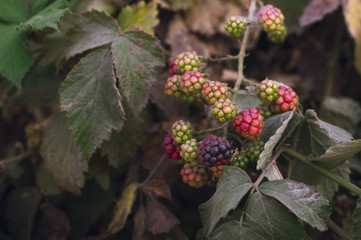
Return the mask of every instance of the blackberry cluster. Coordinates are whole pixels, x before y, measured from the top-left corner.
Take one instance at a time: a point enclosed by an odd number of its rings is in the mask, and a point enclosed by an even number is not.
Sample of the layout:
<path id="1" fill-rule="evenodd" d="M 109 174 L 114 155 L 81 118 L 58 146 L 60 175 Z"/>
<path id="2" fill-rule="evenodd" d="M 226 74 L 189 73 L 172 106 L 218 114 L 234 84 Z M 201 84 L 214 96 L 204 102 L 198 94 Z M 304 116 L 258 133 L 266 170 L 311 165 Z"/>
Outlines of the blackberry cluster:
<path id="1" fill-rule="evenodd" d="M 202 73 L 194 71 L 186 71 L 182 76 L 180 82 L 180 90 L 186 95 L 193 95 L 197 96 L 198 99 L 200 96 L 201 91 L 205 82 L 205 78 Z"/>
<path id="2" fill-rule="evenodd" d="M 271 111 L 276 113 L 280 113 L 288 111 L 298 107 L 299 103 L 298 97 L 296 93 L 292 88 L 288 88 L 284 86 L 280 86 L 279 89 L 278 93 L 278 97 L 275 101 L 271 106 Z"/>
<path id="3" fill-rule="evenodd" d="M 169 62 L 169 68 L 168 72 L 169 76 L 177 75 L 178 73 L 178 68 L 175 63 L 175 59 Z"/>
<path id="4" fill-rule="evenodd" d="M 232 35 L 236 37 L 238 37 L 242 35 L 245 32 L 247 21 L 246 19 L 242 17 L 233 16 L 229 18 L 224 27 L 224 29 Z"/>
<path id="5" fill-rule="evenodd" d="M 200 143 L 200 147 L 197 152 L 200 160 L 202 164 L 206 167 L 209 167 L 221 165 L 226 165 L 231 157 L 231 146 L 229 142 L 225 139 L 218 137 L 214 135 L 208 135 L 205 140 Z"/>
<path id="6" fill-rule="evenodd" d="M 227 84 L 222 83 L 218 81 L 208 81 L 203 85 L 202 94 L 206 99 L 210 105 L 214 105 L 217 101 L 218 99 L 223 98 L 227 98 L 228 96 L 228 89 Z"/>
<path id="7" fill-rule="evenodd" d="M 179 144 L 178 144 L 173 140 L 172 133 L 170 130 L 167 135 L 165 137 L 163 141 L 162 146 L 165 151 L 168 158 L 174 159 L 179 161 L 180 159 L 181 161 L 181 154 L 180 156 L 181 150 L 181 148 Z"/>
<path id="8" fill-rule="evenodd" d="M 181 145 L 181 152 L 180 154 L 183 159 L 188 162 L 194 162 L 198 160 L 197 149 L 198 151 L 199 145 L 196 139 L 190 139 L 192 140 L 187 140 L 185 143 Z"/>
<path id="9" fill-rule="evenodd" d="M 251 108 L 248 110 L 242 110 L 237 118 L 233 120 L 233 126 L 239 134 L 240 134 L 245 138 L 249 140 L 253 140 L 257 137 L 261 135 L 262 131 L 264 125 L 262 116 L 259 114 L 257 109 L 255 108 Z"/>
<path id="10" fill-rule="evenodd" d="M 245 170 L 247 169 L 249 161 L 249 159 L 245 157 L 245 156 L 241 154 L 238 154 L 234 156 L 231 161 L 231 165 L 237 167 L 239 167 Z"/>
<path id="11" fill-rule="evenodd" d="M 183 182 L 189 185 L 189 186 L 199 188 L 206 184 L 209 178 L 209 176 L 206 169 L 198 163 L 196 162 L 193 162 L 189 163 L 185 163 L 183 167 L 180 172 Z"/>
<path id="12" fill-rule="evenodd" d="M 262 115 L 262 116 L 264 120 L 272 116 L 271 106 L 270 103 L 262 103 L 264 104 L 260 104 L 258 108 L 259 114 Z"/>
<path id="13" fill-rule="evenodd" d="M 256 91 L 257 95 L 259 96 L 263 103 L 268 103 L 272 102 L 276 100 L 278 96 L 278 85 L 273 81 L 268 79 L 264 79 L 257 88 Z"/>
<path id="14" fill-rule="evenodd" d="M 263 141 L 259 140 L 255 140 L 250 142 L 246 145 L 245 150 L 243 154 L 246 161 L 247 160 L 249 162 L 257 162 L 259 158 L 260 155 L 264 149 L 264 147 L 265 143 Z"/>
<path id="15" fill-rule="evenodd" d="M 179 74 L 183 74 L 187 71 L 197 71 L 201 64 L 200 58 L 199 57 L 195 51 L 191 52 L 183 52 L 176 57 L 175 62 L 174 62 L 177 67 L 178 71 Z"/>
<path id="16" fill-rule="evenodd" d="M 182 144 L 189 140 L 193 138 L 193 129 L 190 123 L 182 120 L 177 120 L 179 121 L 174 122 L 172 126 L 172 136 L 174 140 L 177 144 Z"/>
<path id="17" fill-rule="evenodd" d="M 170 77 L 167 80 L 165 87 L 164 92 L 166 95 L 173 96 L 178 98 L 182 96 L 182 92 L 180 90 L 180 81 L 181 77 L 178 75 L 174 75 Z"/>
<path id="18" fill-rule="evenodd" d="M 275 43 L 279 43 L 284 41 L 287 34 L 287 31 L 284 25 L 284 16 L 281 11 L 281 10 L 269 4 L 265 6 L 259 11 L 259 12 L 257 16 L 258 20 L 265 32 L 267 32 L 269 40 Z"/>
<path id="19" fill-rule="evenodd" d="M 236 110 L 235 105 L 230 99 L 226 98 L 220 98 L 212 107 L 211 112 L 214 117 L 220 122 L 224 122 L 229 120 L 235 117 L 236 115 Z"/>

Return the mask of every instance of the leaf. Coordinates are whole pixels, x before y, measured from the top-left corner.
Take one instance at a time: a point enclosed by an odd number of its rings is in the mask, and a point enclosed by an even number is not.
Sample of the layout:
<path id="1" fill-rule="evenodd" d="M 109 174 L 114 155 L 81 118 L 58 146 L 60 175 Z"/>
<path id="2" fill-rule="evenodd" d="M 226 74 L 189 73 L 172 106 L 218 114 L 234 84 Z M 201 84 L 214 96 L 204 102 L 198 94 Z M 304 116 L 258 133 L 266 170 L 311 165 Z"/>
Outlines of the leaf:
<path id="1" fill-rule="evenodd" d="M 96 182 L 100 185 L 103 190 L 107 191 L 109 188 L 110 183 L 110 179 L 109 166 L 106 161 L 97 154 L 96 153 L 91 159 L 89 163 L 89 170 L 88 174 L 92 177 L 93 177 Z"/>
<path id="2" fill-rule="evenodd" d="M 119 15 L 117 21 L 120 28 L 122 32 L 126 32 L 136 30 L 142 30 L 150 34 L 154 34 L 153 27 L 157 25 L 159 21 L 157 18 L 158 13 L 157 9 L 157 5 L 155 2 L 146 4 L 142 1 L 132 9 L 130 6 L 125 7 Z"/>
<path id="3" fill-rule="evenodd" d="M 116 75 L 119 79 L 119 83 L 122 93 L 126 98 L 136 118 L 139 115 L 140 111 L 144 108 L 149 96 L 151 84 L 156 80 L 156 68 L 163 65 L 163 58 L 162 51 L 157 42 L 156 39 L 149 35 L 142 32 L 128 32 L 114 40 L 111 47 L 112 53 L 112 58 L 116 71 Z"/>
<path id="4" fill-rule="evenodd" d="M 266 195 L 274 198 L 278 200 L 297 216 L 297 217 L 311 225 L 311 226 L 323 231 L 327 230 L 327 225 L 332 209 L 327 199 L 326 199 L 318 192 L 317 192 L 312 188 L 302 183 L 288 180 L 277 180 L 263 183 L 260 187 L 261 192 Z"/>
<path id="5" fill-rule="evenodd" d="M 240 222 L 236 220 L 230 220 L 232 221 L 228 221 L 221 225 L 213 231 L 211 235 L 207 238 L 208 240 L 227 239 L 241 239 L 241 229 Z"/>
<path id="6" fill-rule="evenodd" d="M 142 127 L 143 127 L 143 122 L 141 117 L 134 117 L 128 116 L 121 131 L 117 132 L 113 130 L 110 139 L 105 141 L 104 142 L 101 148 L 101 152 L 102 156 L 108 156 L 108 161 L 111 166 L 117 168 L 129 162 L 135 156 L 136 152 L 141 144 L 145 141 L 145 139 Z"/>
<path id="7" fill-rule="evenodd" d="M 56 61 L 65 58 L 66 60 L 85 51 L 99 47 L 110 43 L 120 34 L 118 27 L 115 21 L 104 13 L 95 11 L 87 12 L 83 15 L 75 14 L 66 14 L 61 20 L 59 24 L 60 32 L 50 35 L 47 40 L 45 47 L 48 59 L 52 61 Z"/>
<path id="8" fill-rule="evenodd" d="M 244 221 L 242 225 L 241 232 L 242 239 L 263 240 L 279 240 L 290 239 L 295 240 L 306 239 L 310 239 L 310 238 L 300 224 L 289 211 L 277 201 L 274 199 L 261 195 L 261 193 L 255 192 L 250 198 L 246 208 Z"/>
<path id="9" fill-rule="evenodd" d="M 287 0 L 265 0 L 263 4 L 271 4 L 280 9 L 282 12 L 285 18 L 285 24 L 289 33 L 298 32 L 302 31 L 299 25 L 299 18 L 301 17 L 305 7 L 307 6 L 310 1 L 311 0 L 295 0 L 291 1 Z"/>
<path id="10" fill-rule="evenodd" d="M 265 124 L 265 130 L 269 125 L 267 124 L 273 124 L 269 126 L 276 127 L 277 130 L 275 131 L 274 135 L 270 137 L 268 141 L 265 144 L 264 149 L 261 154 L 257 163 L 257 168 L 258 170 L 263 169 L 267 166 L 268 162 L 270 162 L 273 154 L 273 150 L 283 134 L 294 114 L 294 111 L 291 111 L 284 113 L 279 116 L 279 119 L 271 118 L 266 120 L 268 120 Z M 282 122 L 282 123 L 283 124 L 278 127 L 275 126 Z M 268 175 L 274 179 L 273 177 L 278 177 L 273 175 Z M 274 121 L 277 120 L 276 124 L 272 121 Z"/>
<path id="11" fill-rule="evenodd" d="M 31 11 L 33 15 L 35 15 L 47 6 L 51 0 L 32 0 L 31 3 Z"/>
<path id="12" fill-rule="evenodd" d="M 59 91 L 60 95 L 61 109 L 67 112 L 68 124 L 69 128 L 73 131 L 78 144 L 82 151 L 84 156 L 88 157 L 92 155 L 97 148 L 101 145 L 104 140 L 110 140 L 112 129 L 119 131 L 123 125 L 124 112 L 121 103 L 121 97 L 116 86 L 116 81 L 113 74 L 111 59 L 110 53 L 108 49 L 97 49 L 83 58 L 79 62 L 68 75 L 64 81 Z"/>
<path id="13" fill-rule="evenodd" d="M 64 14 L 65 10 L 67 6 L 67 1 L 65 0 L 57 0 L 39 12 L 34 16 L 31 17 L 24 25 L 25 28 L 31 27 L 38 30 L 41 30 L 45 28 L 52 28 L 58 31 L 59 31 L 58 24 L 58 23 L 60 19 Z"/>
<path id="14" fill-rule="evenodd" d="M 18 25 L 7 25 L 0 23 L 0 59 L 7 59 L 0 62 L 0 71 L 1 75 L 5 77 L 10 81 L 11 81 L 20 91 L 22 87 L 21 82 L 26 73 L 29 69 L 33 62 L 33 58 L 31 54 L 25 46 L 25 32 L 18 30 Z M 0 4 L 5 0 L 0 0 Z M 1 5 L 0 7 L 0 11 L 3 9 Z"/>
<path id="15" fill-rule="evenodd" d="M 274 115 L 268 118 L 264 121 L 264 126 L 263 131 L 261 137 L 262 141 L 267 142 L 276 132 L 289 117 L 292 112 L 290 111 L 283 113 Z"/>
<path id="16" fill-rule="evenodd" d="M 30 240 L 34 221 L 39 203 L 41 199 L 41 195 L 37 189 L 33 187 L 26 187 L 20 189 L 14 190 L 7 196 L 6 201 L 6 205 L 5 210 L 2 214 L 6 215 L 7 221 L 7 227 L 9 232 L 14 240 Z"/>
<path id="17" fill-rule="evenodd" d="M 79 148 L 76 144 L 76 141 L 71 131 L 67 128 L 65 114 L 61 114 L 50 124 L 50 131 L 46 133 L 41 149 L 41 155 L 43 156 L 46 170 L 51 173 L 57 185 L 75 194 L 80 194 L 80 188 L 84 187 L 85 178 L 83 173 L 88 171 L 88 166 L 87 161 L 83 156 Z"/>
<path id="18" fill-rule="evenodd" d="M 218 221 L 227 215 L 229 211 L 236 208 L 241 200 L 247 193 L 252 187 L 251 181 L 246 172 L 239 168 L 231 166 L 225 167 L 218 181 L 217 185 L 217 189 L 213 196 L 206 202 L 199 206 L 199 211 L 201 216 L 201 220 L 203 225 L 203 234 L 206 236 L 210 235 Z"/>
<path id="19" fill-rule="evenodd" d="M 36 173 L 36 181 L 39 189 L 42 195 L 56 195 L 61 193 L 61 189 L 57 186 L 55 181 L 51 174 L 43 167 L 45 166 L 41 166 Z"/>
<path id="20" fill-rule="evenodd" d="M 142 190 L 149 195 L 156 197 L 162 197 L 171 200 L 171 194 L 169 185 L 167 185 L 164 181 L 155 179 L 151 179 L 153 180 L 148 181 L 142 186 Z"/>
<path id="21" fill-rule="evenodd" d="M 237 110 L 241 111 L 242 110 L 247 110 L 254 107 L 258 107 L 261 102 L 261 100 L 254 94 L 247 93 L 243 93 L 241 94 L 237 94 L 235 102 L 236 102 L 236 104 Z M 232 99 L 232 96 L 230 96 L 230 99 Z"/>
<path id="22" fill-rule="evenodd" d="M 340 5 L 340 0 L 311 0 L 304 10 L 303 14 L 300 18 L 300 24 L 303 28 L 305 26 L 321 20 L 328 14 L 336 10 Z"/>
<path id="23" fill-rule="evenodd" d="M 19 23 L 23 22 L 27 20 L 29 16 L 28 7 L 26 1 L 22 0 L 0 0 L 0 20 L 2 20 L 9 23 Z"/>
<path id="24" fill-rule="evenodd" d="M 154 197 L 151 196 L 146 194 L 146 209 L 145 207 L 146 215 L 146 220 L 145 218 L 147 228 L 153 235 L 157 235 L 163 233 L 169 232 L 174 226 L 180 223 L 178 219 L 162 204 Z"/>
<path id="25" fill-rule="evenodd" d="M 357 201 L 357 205 L 354 211 L 353 216 L 354 226 L 354 230 L 355 240 L 360 240 L 361 238 L 361 199 L 360 197 Z"/>
<path id="26" fill-rule="evenodd" d="M 361 16 L 360 14 L 361 10 L 361 6 L 359 0 L 347 0 L 349 1 L 345 1 L 344 8 L 343 8 L 347 26 L 351 36 L 354 38 L 355 44 L 355 66 L 359 73 L 361 73 Z"/>
<path id="27" fill-rule="evenodd" d="M 358 153 L 361 152 L 361 139 L 357 139 L 359 140 L 352 140 L 354 141 L 340 143 L 331 147 L 327 149 L 325 153 L 319 157 L 315 157 L 311 159 L 311 160 L 319 162 L 321 166 L 330 170 L 336 169 L 338 167 L 346 161 Z"/>
<path id="28" fill-rule="evenodd" d="M 116 208 L 115 213 L 112 220 L 108 226 L 108 231 L 113 234 L 117 233 L 119 231 L 123 228 L 127 218 L 131 211 L 134 202 L 136 198 L 136 193 L 139 186 L 139 184 L 137 183 L 132 183 L 127 186 L 127 187 L 123 192 L 121 198 L 117 200 Z"/>

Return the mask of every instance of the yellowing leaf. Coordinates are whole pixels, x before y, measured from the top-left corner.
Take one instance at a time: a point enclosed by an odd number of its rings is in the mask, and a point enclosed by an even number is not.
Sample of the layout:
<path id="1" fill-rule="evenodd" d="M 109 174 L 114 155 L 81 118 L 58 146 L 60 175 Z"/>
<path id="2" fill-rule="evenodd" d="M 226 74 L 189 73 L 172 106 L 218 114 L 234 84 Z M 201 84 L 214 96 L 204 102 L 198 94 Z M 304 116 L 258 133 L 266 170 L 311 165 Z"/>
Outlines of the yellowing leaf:
<path id="1" fill-rule="evenodd" d="M 121 197 L 117 202 L 115 214 L 111 222 L 108 227 L 108 231 L 112 234 L 114 234 L 119 231 L 123 228 L 127 218 L 131 211 L 134 202 L 136 198 L 136 192 L 138 188 L 138 183 L 132 183 L 124 190 Z"/>
<path id="2" fill-rule="evenodd" d="M 159 22 L 157 18 L 158 13 L 157 8 L 157 4 L 153 3 L 145 4 L 142 0 L 136 7 L 132 8 L 128 6 L 122 11 L 118 17 L 118 24 L 120 28 L 123 32 L 126 32 L 138 29 L 142 30 L 150 34 L 154 33 L 152 27 L 156 26 Z"/>
<path id="3" fill-rule="evenodd" d="M 360 16 L 361 10 L 361 1 L 359 0 L 350 0 L 345 4 L 344 9 L 344 13 L 348 28 L 349 31 L 352 37 L 354 38 L 355 42 L 355 65 L 360 74 L 361 72 L 361 14 Z"/>

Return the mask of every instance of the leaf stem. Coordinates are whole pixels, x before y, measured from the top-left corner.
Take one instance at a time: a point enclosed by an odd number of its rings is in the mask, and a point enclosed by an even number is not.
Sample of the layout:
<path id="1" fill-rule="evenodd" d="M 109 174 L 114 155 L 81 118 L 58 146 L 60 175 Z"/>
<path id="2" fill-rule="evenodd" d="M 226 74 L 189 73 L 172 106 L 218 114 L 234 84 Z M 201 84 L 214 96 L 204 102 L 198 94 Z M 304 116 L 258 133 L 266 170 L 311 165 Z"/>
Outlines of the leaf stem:
<path id="1" fill-rule="evenodd" d="M 152 170 L 149 175 L 148 175 L 146 179 L 142 184 L 146 183 L 147 182 L 151 179 L 162 164 L 166 158 L 165 154 L 163 154 L 163 155 L 156 165 Z"/>
<path id="2" fill-rule="evenodd" d="M 353 238 L 350 234 L 340 227 L 334 222 L 331 220 L 329 220 L 329 222 L 328 226 L 338 235 L 344 240 L 353 240 Z"/>
<path id="3" fill-rule="evenodd" d="M 324 175 L 337 183 L 347 189 L 351 191 L 360 196 L 361 196 L 361 189 L 355 185 L 334 174 L 331 172 L 321 167 L 309 160 L 304 156 L 301 154 L 290 148 L 284 148 L 284 152 L 295 158 L 310 167 L 318 171 Z"/>

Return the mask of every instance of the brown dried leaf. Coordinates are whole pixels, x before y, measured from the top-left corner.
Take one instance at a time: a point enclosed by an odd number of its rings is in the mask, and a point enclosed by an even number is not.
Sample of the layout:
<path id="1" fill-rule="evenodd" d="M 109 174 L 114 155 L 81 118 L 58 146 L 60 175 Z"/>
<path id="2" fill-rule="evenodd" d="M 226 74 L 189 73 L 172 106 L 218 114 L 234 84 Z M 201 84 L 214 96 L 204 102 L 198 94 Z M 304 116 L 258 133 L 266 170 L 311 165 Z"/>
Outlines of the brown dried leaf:
<path id="1" fill-rule="evenodd" d="M 361 74 L 361 13 L 361 7 L 360 0 L 350 0 L 346 3 L 344 3 L 344 13 L 348 28 L 349 31 L 352 37 L 354 38 L 355 42 L 355 65 L 360 74 Z"/>
<path id="2" fill-rule="evenodd" d="M 142 239 L 144 234 L 146 230 L 145 221 L 146 217 L 145 210 L 143 205 L 142 204 L 133 218 L 134 224 L 132 235 L 132 239 Z"/>
<path id="3" fill-rule="evenodd" d="M 195 6 L 194 6 L 186 12 L 186 22 L 192 31 L 197 32 L 209 37 L 215 34 L 220 24 L 224 21 L 224 17 L 226 13 L 226 9 L 223 3 L 219 0 L 199 0 Z"/>
<path id="4" fill-rule="evenodd" d="M 155 179 L 152 179 L 144 184 L 142 188 L 142 189 L 145 193 L 159 197 L 167 198 L 167 199 L 171 200 L 171 194 L 169 185 L 168 185 L 163 181 Z"/>
<path id="5" fill-rule="evenodd" d="M 162 204 L 155 198 L 146 194 L 146 200 L 147 198 L 146 207 L 146 224 L 148 231 L 155 235 L 167 232 L 175 226 L 175 225 L 180 223 L 178 219 Z"/>
<path id="6" fill-rule="evenodd" d="M 312 0 L 306 7 L 304 10 L 303 14 L 300 18 L 300 25 L 303 27 L 318 21 L 324 18 L 324 16 L 332 12 L 337 9 L 340 5 L 340 0 Z"/>
<path id="7" fill-rule="evenodd" d="M 204 43 L 200 42 L 195 35 L 190 33 L 179 14 L 172 19 L 169 25 L 169 30 L 165 42 L 171 46 L 171 56 L 176 57 L 180 53 L 184 51 L 196 51 L 200 55 L 205 57 L 209 57 L 209 52 L 207 48 Z"/>

